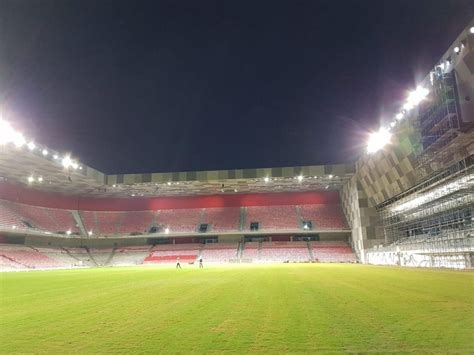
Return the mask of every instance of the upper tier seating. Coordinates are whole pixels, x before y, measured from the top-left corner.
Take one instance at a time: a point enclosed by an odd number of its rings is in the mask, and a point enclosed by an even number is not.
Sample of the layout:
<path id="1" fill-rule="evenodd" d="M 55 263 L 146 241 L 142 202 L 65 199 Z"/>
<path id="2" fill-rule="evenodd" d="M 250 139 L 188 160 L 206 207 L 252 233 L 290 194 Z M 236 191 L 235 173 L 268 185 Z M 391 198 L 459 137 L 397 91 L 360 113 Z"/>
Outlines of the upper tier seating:
<path id="1" fill-rule="evenodd" d="M 160 210 L 157 219 L 157 223 L 166 227 L 170 229 L 171 232 L 195 232 L 197 231 L 200 220 L 201 209 L 170 209 L 168 210 Z"/>
<path id="2" fill-rule="evenodd" d="M 118 229 L 120 234 L 127 233 L 144 233 L 148 232 L 155 219 L 156 215 L 155 211 L 132 211 L 125 214 Z"/>
<path id="3" fill-rule="evenodd" d="M 32 228 L 36 228 L 45 231 L 54 232 L 60 232 L 64 233 L 70 231 L 77 234 L 79 231 L 71 211 L 68 210 L 39 207 L 6 201 L 0 201 L 0 223 L 3 225 L 8 224 L 12 227 L 14 226 L 20 229 L 25 229 L 29 228 L 25 222 L 29 223 Z"/>
<path id="4" fill-rule="evenodd" d="M 259 222 L 259 230 L 274 230 L 279 229 L 294 230 L 300 227 L 299 219 L 297 214 L 296 207 L 292 205 L 284 206 L 257 206 L 247 207 L 247 213 L 245 230 L 250 230 L 250 222 Z"/>
<path id="5" fill-rule="evenodd" d="M 313 229 L 347 229 L 348 227 L 342 209 L 340 205 L 330 205 L 322 204 L 320 205 L 301 205 L 300 210 L 301 216 L 303 220 L 313 221 Z"/>
<path id="6" fill-rule="evenodd" d="M 118 233 L 118 229 L 121 222 L 124 217 L 128 212 L 107 212 L 85 211 L 81 211 L 82 220 L 87 231 L 91 231 L 95 234 L 108 235 L 114 235 Z"/>
<path id="7" fill-rule="evenodd" d="M 236 231 L 240 229 L 240 208 L 236 207 L 229 207 L 227 208 L 207 208 L 203 210 L 203 223 L 207 223 L 211 225 L 212 231 L 226 232 L 227 231 Z"/>
<path id="8" fill-rule="evenodd" d="M 12 203 L 7 201 L 0 200 L 0 226 L 11 228 L 25 229 L 29 228 L 23 223 L 21 216 L 17 214 L 13 208 L 11 207 Z"/>

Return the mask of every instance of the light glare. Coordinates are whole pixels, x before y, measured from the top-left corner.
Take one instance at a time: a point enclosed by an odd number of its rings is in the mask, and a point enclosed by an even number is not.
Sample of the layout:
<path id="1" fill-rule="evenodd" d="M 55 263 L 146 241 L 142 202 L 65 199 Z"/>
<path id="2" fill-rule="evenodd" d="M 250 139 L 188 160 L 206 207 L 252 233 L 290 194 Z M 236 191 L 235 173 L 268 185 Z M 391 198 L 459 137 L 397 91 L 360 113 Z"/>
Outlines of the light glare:
<path id="1" fill-rule="evenodd" d="M 391 134 L 388 130 L 384 128 L 380 128 L 380 130 L 376 132 L 374 132 L 370 134 L 367 146 L 367 152 L 370 153 L 374 153 L 383 148 L 386 144 L 390 143 L 391 135 Z"/>

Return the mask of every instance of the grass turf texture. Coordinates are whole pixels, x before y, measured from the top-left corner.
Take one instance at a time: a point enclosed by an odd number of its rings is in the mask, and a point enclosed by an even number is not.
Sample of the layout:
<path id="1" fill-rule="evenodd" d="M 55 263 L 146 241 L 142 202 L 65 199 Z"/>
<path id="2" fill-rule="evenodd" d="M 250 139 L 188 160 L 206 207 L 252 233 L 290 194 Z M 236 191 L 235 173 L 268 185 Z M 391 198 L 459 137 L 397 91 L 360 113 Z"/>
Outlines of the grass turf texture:
<path id="1" fill-rule="evenodd" d="M 100 352 L 259 352 L 263 353 L 331 351 L 387 351 L 474 352 L 473 326 L 474 322 L 473 298 L 474 274 L 470 272 L 389 268 L 357 265 L 332 265 L 328 264 L 294 265 L 215 267 L 201 270 L 186 265 L 182 271 L 171 268 L 121 268 L 55 271 L 1 274 L 0 331 L 0 353 L 19 352 L 35 353 Z"/>

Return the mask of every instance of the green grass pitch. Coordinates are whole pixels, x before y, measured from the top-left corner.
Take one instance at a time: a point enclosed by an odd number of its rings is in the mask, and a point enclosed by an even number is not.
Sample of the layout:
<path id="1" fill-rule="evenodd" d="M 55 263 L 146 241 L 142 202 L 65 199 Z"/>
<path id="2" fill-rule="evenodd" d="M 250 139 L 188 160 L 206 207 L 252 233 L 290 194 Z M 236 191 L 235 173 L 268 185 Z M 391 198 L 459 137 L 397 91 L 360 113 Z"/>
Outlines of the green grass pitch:
<path id="1" fill-rule="evenodd" d="M 1 274 L 0 325 L 0 353 L 103 353 L 118 352 L 156 353 L 257 352 L 261 353 L 355 352 L 445 352 L 474 353 L 474 274 L 470 272 L 393 268 L 356 265 L 307 264 L 302 265 L 284 265 L 209 267 L 202 270 L 186 265 L 181 271 L 170 267 L 148 267 L 51 271 Z"/>

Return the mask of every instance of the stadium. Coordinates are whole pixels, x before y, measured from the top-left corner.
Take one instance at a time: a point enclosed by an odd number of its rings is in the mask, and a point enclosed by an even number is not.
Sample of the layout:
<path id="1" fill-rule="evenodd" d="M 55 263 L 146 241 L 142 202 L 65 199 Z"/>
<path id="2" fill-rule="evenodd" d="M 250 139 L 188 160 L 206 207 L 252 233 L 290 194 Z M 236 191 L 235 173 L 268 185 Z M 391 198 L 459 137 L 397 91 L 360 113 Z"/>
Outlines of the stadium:
<path id="1" fill-rule="evenodd" d="M 0 121 L 0 265 L 2 286 L 0 351 L 4 353 L 47 352 L 159 352 L 369 352 L 415 351 L 472 353 L 473 308 L 474 224 L 474 21 L 468 24 L 391 118 L 369 136 L 367 150 L 356 161 L 345 164 L 245 169 L 107 175 L 81 162 L 75 155 L 65 154 L 22 135 L 7 119 Z M 178 261 L 182 270 L 175 270 Z"/>

